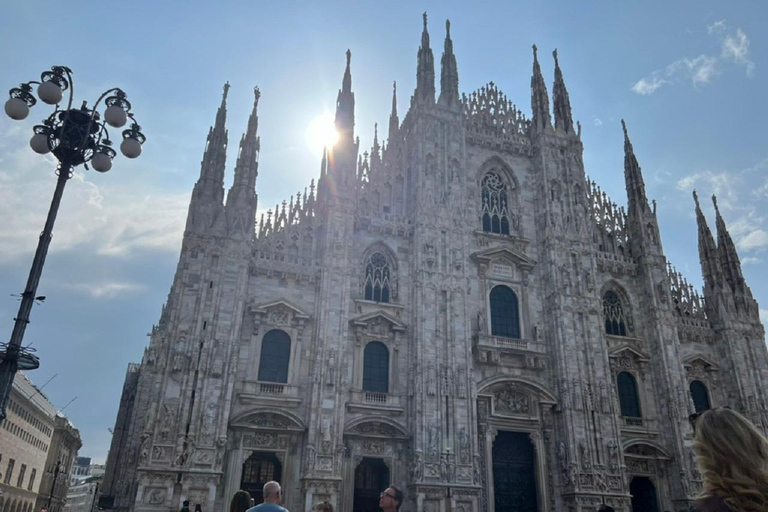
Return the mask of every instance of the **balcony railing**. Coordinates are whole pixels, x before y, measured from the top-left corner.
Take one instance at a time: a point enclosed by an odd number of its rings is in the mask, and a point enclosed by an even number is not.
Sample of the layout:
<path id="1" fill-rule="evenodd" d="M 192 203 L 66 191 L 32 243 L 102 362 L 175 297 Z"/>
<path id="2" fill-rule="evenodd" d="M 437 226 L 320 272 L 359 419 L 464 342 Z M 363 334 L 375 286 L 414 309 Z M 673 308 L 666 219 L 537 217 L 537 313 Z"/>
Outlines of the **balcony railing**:
<path id="1" fill-rule="evenodd" d="M 371 409 L 372 408 L 377 409 L 381 408 L 396 412 L 400 412 L 404 409 L 401 400 L 401 396 L 396 394 L 359 390 L 350 390 L 347 405 L 351 408 Z"/>
<path id="2" fill-rule="evenodd" d="M 299 398 L 299 390 L 297 386 L 292 385 L 285 383 L 280 383 L 249 380 L 244 380 L 242 387 L 242 391 L 239 393 L 242 398 L 248 400 L 260 399 L 277 400 L 288 400 L 295 403 Z"/>
<path id="3" fill-rule="evenodd" d="M 486 334 L 478 334 L 478 345 L 482 346 L 495 348 L 519 350 L 544 354 L 547 352 L 545 343 L 529 339 L 515 338 L 511 338 Z"/>
<path id="4" fill-rule="evenodd" d="M 388 395 L 385 393 L 376 392 L 372 392 L 366 391 L 364 394 L 364 402 L 371 404 L 379 404 L 386 405 L 388 402 Z"/>
<path id="5" fill-rule="evenodd" d="M 259 391 L 261 394 L 280 395 L 284 394 L 286 386 L 284 384 L 272 383 L 259 383 Z"/>

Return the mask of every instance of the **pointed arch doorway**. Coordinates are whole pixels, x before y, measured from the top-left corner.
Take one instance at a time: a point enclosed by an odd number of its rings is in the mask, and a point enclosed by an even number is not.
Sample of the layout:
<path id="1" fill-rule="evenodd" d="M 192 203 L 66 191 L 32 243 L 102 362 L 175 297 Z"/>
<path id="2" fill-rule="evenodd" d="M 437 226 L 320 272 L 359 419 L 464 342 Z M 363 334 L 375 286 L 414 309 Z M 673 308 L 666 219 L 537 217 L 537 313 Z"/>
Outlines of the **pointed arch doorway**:
<path id="1" fill-rule="evenodd" d="M 248 491 L 256 504 L 263 503 L 263 487 L 265 483 L 273 480 L 279 482 L 282 480 L 282 465 L 275 453 L 269 452 L 252 452 L 243 465 L 240 489 Z"/>

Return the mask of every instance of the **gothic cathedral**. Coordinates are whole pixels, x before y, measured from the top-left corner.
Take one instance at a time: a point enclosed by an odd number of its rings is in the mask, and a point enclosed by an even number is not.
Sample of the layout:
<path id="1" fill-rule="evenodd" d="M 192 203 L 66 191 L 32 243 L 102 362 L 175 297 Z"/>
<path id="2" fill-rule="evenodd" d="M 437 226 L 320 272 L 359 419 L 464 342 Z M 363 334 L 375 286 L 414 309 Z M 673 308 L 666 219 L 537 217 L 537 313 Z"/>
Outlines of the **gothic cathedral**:
<path id="1" fill-rule="evenodd" d="M 355 106 L 349 52 L 336 106 L 337 144 L 323 156 L 318 181 L 256 221 L 258 158 L 258 88 L 245 134 L 241 137 L 232 186 L 224 192 L 227 87 L 207 140 L 199 178 L 192 192 L 179 262 L 169 296 L 141 363 L 129 366 L 116 424 L 100 504 L 124 512 L 165 512 L 188 500 L 206 512 L 226 510 L 234 491 L 246 488 L 260 503 L 262 484 L 272 479 L 282 482 L 285 506 L 294 512 L 309 511 L 314 503 L 328 499 L 341 512 L 375 512 L 380 492 L 391 483 L 405 490 L 407 512 L 587 512 L 606 502 L 621 511 L 657 512 L 687 508 L 703 485 L 691 447 L 690 412 L 731 405 L 768 433 L 768 357 L 756 302 L 744 280 L 735 246 L 717 209 L 715 241 L 694 193 L 704 285 L 703 297 L 664 258 L 654 202 L 649 204 L 641 171 L 624 125 L 627 209 L 616 206 L 585 173 L 579 124 L 575 124 L 556 52 L 552 108 L 534 45 L 530 119 L 492 83 L 469 95 L 459 94 L 457 66 L 448 23 L 441 62 L 439 96 L 425 14 L 417 67 L 417 86 L 401 123 L 394 96 L 386 143 L 375 137 L 371 149 L 361 154 L 354 130 Z"/>

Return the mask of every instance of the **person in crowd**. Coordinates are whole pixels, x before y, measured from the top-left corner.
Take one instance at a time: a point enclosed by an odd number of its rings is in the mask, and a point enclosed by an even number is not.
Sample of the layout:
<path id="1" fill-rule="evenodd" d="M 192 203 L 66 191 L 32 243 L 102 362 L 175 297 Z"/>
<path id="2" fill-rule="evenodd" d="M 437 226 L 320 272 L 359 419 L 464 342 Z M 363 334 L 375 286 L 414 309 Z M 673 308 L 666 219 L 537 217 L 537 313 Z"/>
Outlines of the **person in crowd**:
<path id="1" fill-rule="evenodd" d="M 379 507 L 385 512 L 399 512 L 404 497 L 403 492 L 393 485 L 391 485 L 380 494 L 380 498 Z"/>
<path id="2" fill-rule="evenodd" d="M 333 506 L 332 506 L 330 502 L 326 501 L 317 504 L 314 508 L 314 512 L 334 512 Z"/>
<path id="3" fill-rule="evenodd" d="M 184 500 L 182 505 L 183 505 L 180 511 L 181 512 L 190 512 L 189 504 L 190 504 L 189 500 Z"/>
<path id="4" fill-rule="evenodd" d="M 694 433 L 693 446 L 703 480 L 703 491 L 697 503 L 696 512 L 759 512 L 768 510 L 768 440 L 743 415 L 724 407 L 719 407 L 689 417 Z"/>
<path id="5" fill-rule="evenodd" d="M 615 512 L 614 508 L 606 504 L 602 504 L 598 510 L 598 512 Z"/>
<path id="6" fill-rule="evenodd" d="M 268 481 L 263 488 L 263 498 L 264 502 L 247 510 L 250 512 L 288 512 L 287 509 L 279 505 L 282 500 L 282 492 L 280 484 L 275 481 Z"/>
<path id="7" fill-rule="evenodd" d="M 231 501 L 230 505 L 229 512 L 244 512 L 252 507 L 252 500 L 250 495 L 247 491 L 239 490 L 234 495 Z"/>
<path id="8" fill-rule="evenodd" d="M 197 503 L 199 504 L 195 504 L 194 512 L 202 512 L 201 504 Z"/>

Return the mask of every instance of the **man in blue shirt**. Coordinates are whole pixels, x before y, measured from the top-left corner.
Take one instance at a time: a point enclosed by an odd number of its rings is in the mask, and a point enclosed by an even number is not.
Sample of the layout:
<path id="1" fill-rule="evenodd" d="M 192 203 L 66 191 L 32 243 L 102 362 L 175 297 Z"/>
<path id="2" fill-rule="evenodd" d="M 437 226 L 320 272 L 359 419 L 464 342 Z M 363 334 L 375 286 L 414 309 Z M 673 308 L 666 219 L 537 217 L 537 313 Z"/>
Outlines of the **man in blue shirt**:
<path id="1" fill-rule="evenodd" d="M 277 504 L 282 501 L 282 491 L 279 483 L 275 481 L 268 481 L 263 488 L 263 503 L 249 509 L 245 512 L 287 512 L 289 511 L 285 508 Z"/>

